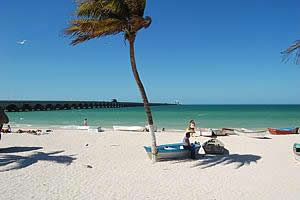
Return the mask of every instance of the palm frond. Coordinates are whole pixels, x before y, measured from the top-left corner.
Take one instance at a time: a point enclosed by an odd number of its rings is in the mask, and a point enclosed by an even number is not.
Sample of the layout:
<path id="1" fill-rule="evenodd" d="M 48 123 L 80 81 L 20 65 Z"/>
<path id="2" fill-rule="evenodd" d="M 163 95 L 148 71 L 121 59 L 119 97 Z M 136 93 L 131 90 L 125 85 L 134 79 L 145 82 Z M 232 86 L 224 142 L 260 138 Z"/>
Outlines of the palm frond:
<path id="1" fill-rule="evenodd" d="M 110 18 L 125 19 L 127 15 L 128 17 L 129 11 L 127 5 L 123 3 L 123 0 L 86 0 L 79 4 L 78 8 L 77 9 L 77 13 L 76 13 L 78 17 L 83 17 L 87 18 L 100 19 Z"/>
<path id="2" fill-rule="evenodd" d="M 281 53 L 283 56 L 283 60 L 285 61 L 289 61 L 292 56 L 295 56 L 295 62 L 296 64 L 300 64 L 300 40 L 295 41 L 289 48 L 288 48 L 282 52 Z"/>
<path id="3" fill-rule="evenodd" d="M 72 45 L 76 45 L 82 42 L 95 38 L 101 37 L 118 34 L 118 33 L 122 32 L 126 23 L 123 21 L 113 18 L 107 18 L 109 19 L 104 19 L 100 21 L 97 20 L 87 19 L 72 20 L 71 23 L 70 27 L 69 27 L 65 29 L 65 33 L 66 35 L 70 35 L 74 38 L 71 43 Z"/>
<path id="4" fill-rule="evenodd" d="M 130 11 L 130 13 L 132 16 L 136 15 L 142 17 L 144 16 L 144 13 L 146 5 L 146 0 L 123 0 L 127 6 Z"/>

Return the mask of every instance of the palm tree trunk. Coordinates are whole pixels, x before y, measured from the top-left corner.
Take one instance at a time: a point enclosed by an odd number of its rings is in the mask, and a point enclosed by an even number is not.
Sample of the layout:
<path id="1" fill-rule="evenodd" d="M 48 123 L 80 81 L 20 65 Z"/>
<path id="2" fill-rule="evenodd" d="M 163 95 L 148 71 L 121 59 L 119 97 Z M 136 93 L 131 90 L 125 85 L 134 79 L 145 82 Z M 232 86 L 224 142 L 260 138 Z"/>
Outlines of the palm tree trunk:
<path id="1" fill-rule="evenodd" d="M 154 130 L 153 123 L 152 115 L 150 107 L 146 93 L 143 85 L 138 73 L 136 65 L 134 49 L 134 45 L 136 34 L 129 36 L 128 41 L 129 39 L 130 49 L 130 58 L 132 70 L 133 74 L 139 89 L 142 97 L 146 114 L 149 126 L 149 130 L 152 137 L 152 158 L 153 162 L 156 162 L 157 160 L 157 155 L 156 138 Z"/>
<path id="2" fill-rule="evenodd" d="M 3 124 L 0 124 L 0 139 L 1 141 L 1 137 Z"/>

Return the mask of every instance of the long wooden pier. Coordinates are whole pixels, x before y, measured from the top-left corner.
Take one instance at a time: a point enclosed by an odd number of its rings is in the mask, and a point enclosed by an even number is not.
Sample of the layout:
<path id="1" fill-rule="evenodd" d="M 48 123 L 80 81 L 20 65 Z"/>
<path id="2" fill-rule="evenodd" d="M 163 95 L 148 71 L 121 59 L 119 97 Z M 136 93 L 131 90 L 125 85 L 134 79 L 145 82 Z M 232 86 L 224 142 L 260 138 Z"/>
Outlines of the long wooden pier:
<path id="1" fill-rule="evenodd" d="M 6 101 L 0 100 L 0 108 L 4 109 L 7 112 L 17 112 L 40 111 L 60 110 L 83 109 L 105 108 L 109 108 L 133 107 L 143 106 L 143 103 L 129 102 L 119 102 L 115 100 L 111 101 L 24 101 L 20 100 Z M 158 103 L 150 103 L 150 107 L 151 106 L 174 105 L 176 104 Z"/>

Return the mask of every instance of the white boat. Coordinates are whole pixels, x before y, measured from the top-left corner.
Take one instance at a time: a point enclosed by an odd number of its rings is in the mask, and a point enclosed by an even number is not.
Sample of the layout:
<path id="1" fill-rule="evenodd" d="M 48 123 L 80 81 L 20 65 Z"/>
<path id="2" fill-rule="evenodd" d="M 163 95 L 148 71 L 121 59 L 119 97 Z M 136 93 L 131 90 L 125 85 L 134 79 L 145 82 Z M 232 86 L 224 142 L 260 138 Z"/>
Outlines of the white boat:
<path id="1" fill-rule="evenodd" d="M 212 129 L 210 128 L 200 128 L 200 136 L 211 137 L 212 135 Z"/>
<path id="2" fill-rule="evenodd" d="M 90 129 L 88 129 L 88 132 L 93 133 L 97 133 L 104 132 L 101 127 L 97 127 L 99 128 L 94 129 L 96 128 Z"/>
<path id="3" fill-rule="evenodd" d="M 183 148 L 183 143 L 176 143 L 174 144 L 166 144 L 157 146 L 157 159 L 173 159 L 190 158 L 191 156 L 191 151 Z M 144 146 L 144 148 L 146 151 L 149 158 L 152 159 L 152 150 L 151 146 Z M 199 150 L 201 146 L 199 143 L 195 143 L 194 145 L 193 143 L 195 150 L 195 154 L 197 155 Z"/>
<path id="4" fill-rule="evenodd" d="M 82 130 L 89 130 L 90 127 L 88 126 L 78 126 L 77 129 Z"/>
<path id="5" fill-rule="evenodd" d="M 243 128 L 239 129 L 235 129 L 234 132 L 234 133 L 238 135 L 250 137 L 257 138 L 265 138 L 267 134 L 267 130 L 251 130 Z"/>
<path id="6" fill-rule="evenodd" d="M 227 135 L 226 132 L 224 132 L 220 129 L 204 128 L 200 128 L 200 136 L 211 137 L 213 136 L 213 132 L 215 136 L 225 136 Z"/>
<path id="7" fill-rule="evenodd" d="M 212 129 L 212 130 L 216 136 L 227 136 L 228 134 L 224 131 L 222 130 L 224 129 Z"/>
<path id="8" fill-rule="evenodd" d="M 142 126 L 113 126 L 113 130 L 118 131 L 131 131 L 142 132 L 146 130 L 146 128 Z"/>
<path id="9" fill-rule="evenodd" d="M 293 146 L 293 150 L 294 154 L 296 160 L 300 161 L 300 144 L 299 143 L 295 143 Z"/>
<path id="10" fill-rule="evenodd" d="M 223 135 L 237 135 L 234 133 L 234 129 L 232 128 L 222 128 L 221 131 Z"/>

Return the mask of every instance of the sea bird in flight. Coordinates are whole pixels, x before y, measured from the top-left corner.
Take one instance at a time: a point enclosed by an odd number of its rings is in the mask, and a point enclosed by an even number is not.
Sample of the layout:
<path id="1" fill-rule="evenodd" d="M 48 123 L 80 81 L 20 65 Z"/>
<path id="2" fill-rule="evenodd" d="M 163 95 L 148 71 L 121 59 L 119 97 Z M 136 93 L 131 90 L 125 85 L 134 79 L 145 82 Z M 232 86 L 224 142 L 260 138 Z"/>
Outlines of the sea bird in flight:
<path id="1" fill-rule="evenodd" d="M 18 44 L 22 45 L 26 44 L 24 43 L 28 41 L 26 40 L 22 40 L 24 41 L 19 41 L 17 42 Z"/>

